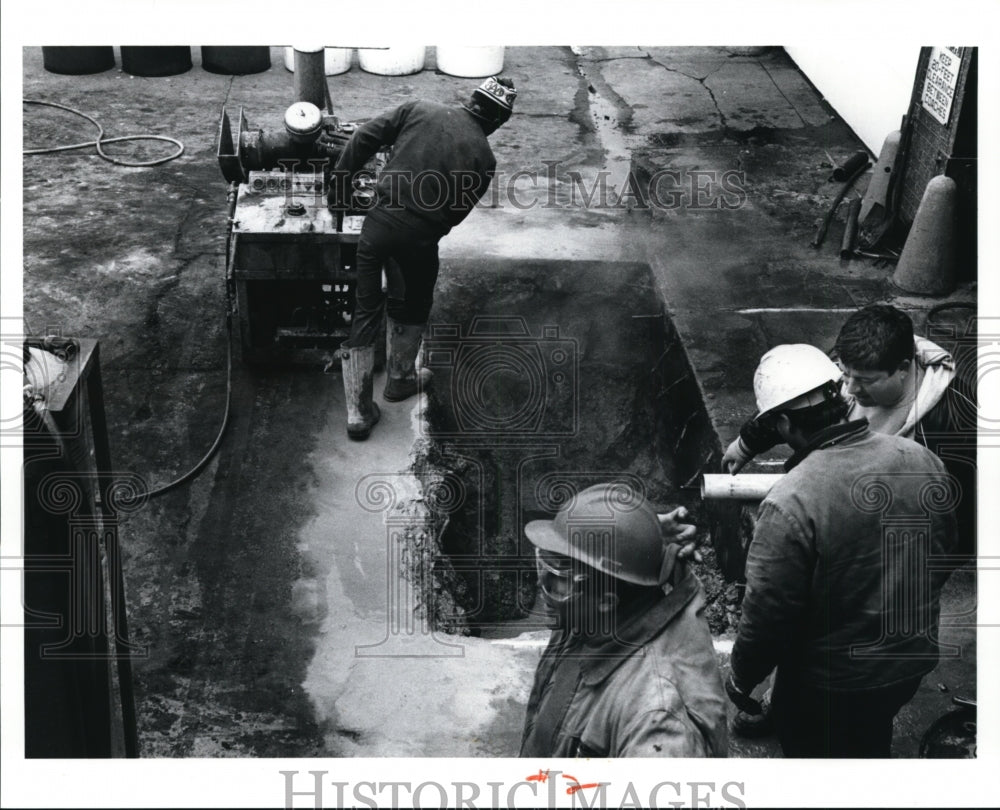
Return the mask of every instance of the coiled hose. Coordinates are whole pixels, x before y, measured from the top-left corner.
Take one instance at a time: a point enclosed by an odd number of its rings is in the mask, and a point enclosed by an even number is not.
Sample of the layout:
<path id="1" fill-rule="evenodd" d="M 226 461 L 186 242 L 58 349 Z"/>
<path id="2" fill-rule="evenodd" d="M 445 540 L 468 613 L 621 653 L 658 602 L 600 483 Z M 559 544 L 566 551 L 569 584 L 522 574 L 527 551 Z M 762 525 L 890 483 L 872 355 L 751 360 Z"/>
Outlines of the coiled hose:
<path id="1" fill-rule="evenodd" d="M 37 155 L 95 147 L 98 155 L 105 160 L 114 164 L 127 167 L 149 167 L 163 164 L 179 157 L 184 153 L 184 146 L 182 142 L 170 137 L 150 134 L 133 135 L 105 138 L 103 128 L 99 122 L 92 117 L 74 108 L 53 102 L 34 99 L 22 99 L 23 104 L 46 106 L 66 111 L 85 119 L 94 125 L 99 130 L 96 140 L 67 145 L 23 150 L 23 155 Z M 102 148 L 104 144 L 138 140 L 151 140 L 164 141 L 174 144 L 177 148 L 176 152 L 165 157 L 147 161 L 128 161 L 108 155 Z"/>

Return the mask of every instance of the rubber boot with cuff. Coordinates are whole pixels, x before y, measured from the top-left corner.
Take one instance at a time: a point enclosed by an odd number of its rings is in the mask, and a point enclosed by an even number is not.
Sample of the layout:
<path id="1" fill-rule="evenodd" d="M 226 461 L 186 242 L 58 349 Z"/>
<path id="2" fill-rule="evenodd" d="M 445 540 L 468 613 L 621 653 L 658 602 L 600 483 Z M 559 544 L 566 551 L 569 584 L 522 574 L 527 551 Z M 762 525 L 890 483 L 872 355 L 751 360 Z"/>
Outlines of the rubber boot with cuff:
<path id="1" fill-rule="evenodd" d="M 347 415 L 347 433 L 351 440 L 366 440 L 380 417 L 380 411 L 373 399 L 373 383 L 375 346 L 351 347 L 341 346 L 339 353 L 341 357 Z"/>
<path id="2" fill-rule="evenodd" d="M 398 402 L 407 399 L 417 393 L 422 385 L 426 386 L 433 376 L 429 369 L 421 368 L 418 373 L 415 365 L 425 324 L 402 324 L 390 318 L 387 322 L 388 330 L 387 374 L 383 397 L 387 402 Z"/>

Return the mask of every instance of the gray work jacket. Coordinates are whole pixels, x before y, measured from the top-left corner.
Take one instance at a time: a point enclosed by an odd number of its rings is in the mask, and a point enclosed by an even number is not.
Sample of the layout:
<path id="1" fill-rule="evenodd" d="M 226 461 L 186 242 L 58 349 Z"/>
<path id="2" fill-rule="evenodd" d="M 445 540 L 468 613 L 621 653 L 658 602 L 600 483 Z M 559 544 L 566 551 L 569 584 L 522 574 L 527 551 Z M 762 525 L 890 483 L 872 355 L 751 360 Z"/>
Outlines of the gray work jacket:
<path id="1" fill-rule="evenodd" d="M 529 702 L 521 757 L 723 757 L 727 755 L 726 701 L 710 632 L 703 613 L 705 604 L 701 585 L 693 574 L 689 573 L 665 596 L 661 594 L 635 609 L 632 618 L 619 624 L 617 635 L 600 645 L 586 644 L 560 631 L 554 633 L 540 663 Z"/>

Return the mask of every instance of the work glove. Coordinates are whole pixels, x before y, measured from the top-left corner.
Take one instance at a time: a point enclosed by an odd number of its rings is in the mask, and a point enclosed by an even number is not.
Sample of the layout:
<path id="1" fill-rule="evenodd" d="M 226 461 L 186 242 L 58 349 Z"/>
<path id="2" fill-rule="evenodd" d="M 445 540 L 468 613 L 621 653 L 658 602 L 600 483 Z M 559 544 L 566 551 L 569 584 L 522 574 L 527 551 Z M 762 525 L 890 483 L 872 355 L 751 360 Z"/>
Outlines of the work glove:
<path id="1" fill-rule="evenodd" d="M 763 708 L 760 702 L 751 696 L 752 689 L 743 689 L 737 684 L 731 669 L 725 681 L 725 688 L 728 698 L 742 711 L 751 715 L 758 715 L 763 713 Z"/>
<path id="2" fill-rule="evenodd" d="M 682 560 L 693 559 L 698 562 L 702 562 L 701 554 L 696 549 L 696 544 L 695 540 L 697 529 L 695 525 L 682 522 L 690 517 L 686 507 L 680 506 L 670 512 L 657 515 L 665 542 L 677 544 L 682 547 L 677 551 L 677 557 Z"/>
<path id="3" fill-rule="evenodd" d="M 738 436 L 734 441 L 729 444 L 723 456 L 721 464 L 723 470 L 733 475 L 739 472 L 747 463 L 753 459 L 753 455 Z"/>
<path id="4" fill-rule="evenodd" d="M 329 158 L 334 162 L 338 159 L 350 139 L 350 134 L 335 129 L 331 127 L 324 127 L 321 132 L 316 141 L 317 150 L 322 154 Z"/>

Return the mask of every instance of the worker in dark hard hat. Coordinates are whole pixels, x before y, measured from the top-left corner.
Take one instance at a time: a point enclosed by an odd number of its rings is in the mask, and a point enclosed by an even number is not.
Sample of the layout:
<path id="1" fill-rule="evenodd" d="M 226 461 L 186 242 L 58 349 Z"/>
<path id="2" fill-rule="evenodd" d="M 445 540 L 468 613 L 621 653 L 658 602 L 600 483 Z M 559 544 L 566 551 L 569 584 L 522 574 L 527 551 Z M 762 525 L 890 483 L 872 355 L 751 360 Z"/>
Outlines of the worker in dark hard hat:
<path id="1" fill-rule="evenodd" d="M 786 472 L 761 503 L 746 565 L 746 592 L 725 689 L 738 708 L 753 715 L 761 710 L 751 691 L 776 667 L 769 713 L 786 757 L 889 757 L 894 715 L 913 697 L 924 675 L 937 665 L 940 591 L 947 574 L 931 564 L 930 557 L 949 554 L 954 546 L 956 488 L 934 452 L 906 438 L 872 432 L 866 419 L 848 420 L 848 404 L 838 390 L 840 371 L 820 349 L 802 344 L 777 346 L 763 356 L 753 378 L 760 420 L 795 451 L 785 464 Z"/>
<path id="2" fill-rule="evenodd" d="M 693 527 L 681 523 L 683 508 L 660 517 L 645 499 L 624 485 L 593 485 L 576 496 L 551 520 L 531 521 L 524 531 L 535 547 L 541 594 L 556 618 L 556 627 L 538 667 L 529 701 L 520 755 L 524 757 L 719 757 L 727 755 L 726 701 L 710 633 L 703 611 L 705 603 L 700 583 L 678 555 Z"/>
<path id="3" fill-rule="evenodd" d="M 475 90 L 467 104 L 451 106 L 429 101 L 410 101 L 358 127 L 337 162 L 330 190 L 331 207 L 344 207 L 351 198 L 351 183 L 378 150 L 391 146 L 392 152 L 375 186 L 375 198 L 367 212 L 357 249 L 357 287 L 350 336 L 340 349 L 348 411 L 348 435 L 354 439 L 365 439 L 381 414 L 372 396 L 374 346 L 386 309 L 388 317 L 388 364 L 384 400 L 395 403 L 416 394 L 419 385 L 415 361 L 431 307 L 439 267 L 437 242 L 455 226 L 462 222 L 488 189 L 497 165 L 487 137 L 511 117 L 516 91 L 510 79 L 491 77 Z M 385 265 L 392 276 L 387 307 L 382 287 L 382 272 Z"/>

